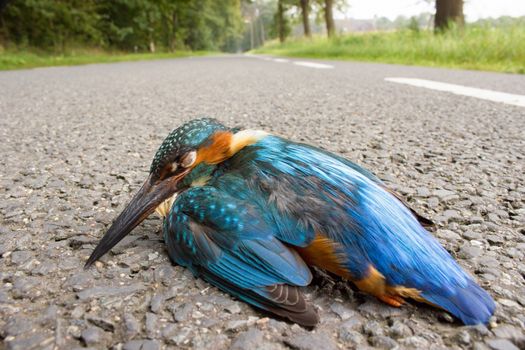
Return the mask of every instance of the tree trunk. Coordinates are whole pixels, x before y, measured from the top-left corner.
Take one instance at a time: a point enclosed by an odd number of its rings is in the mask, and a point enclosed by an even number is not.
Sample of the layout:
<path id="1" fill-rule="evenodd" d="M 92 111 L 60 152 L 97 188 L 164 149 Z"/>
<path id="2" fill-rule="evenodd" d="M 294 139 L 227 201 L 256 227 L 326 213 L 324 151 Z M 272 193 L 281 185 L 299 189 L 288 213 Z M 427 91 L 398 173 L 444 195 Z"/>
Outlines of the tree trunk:
<path id="1" fill-rule="evenodd" d="M 151 14 L 151 12 L 149 12 L 147 17 L 148 21 L 148 44 L 149 52 L 151 53 L 155 53 L 156 49 L 155 43 L 154 40 L 154 28 L 153 30 L 154 25 L 153 20 Z"/>
<path id="2" fill-rule="evenodd" d="M 4 46 L 7 46 L 7 30 L 5 25 L 4 20 L 1 14 L 2 14 L 2 10 L 0 7 L 0 55 L 3 51 Z M 0 4 L 1 6 L 1 2 Z"/>
<path id="3" fill-rule="evenodd" d="M 264 23 L 262 19 L 262 18 L 259 17 L 260 29 L 260 35 L 261 45 L 264 45 L 266 39 L 265 36 L 265 32 Z"/>
<path id="4" fill-rule="evenodd" d="M 286 37 L 285 20 L 284 15 L 284 11 L 283 0 L 279 0 L 278 5 L 278 26 L 279 26 L 278 30 L 279 34 L 279 39 L 282 44 L 285 41 Z"/>
<path id="5" fill-rule="evenodd" d="M 436 0 L 436 8 L 435 21 L 434 25 L 435 31 L 441 31 L 447 29 L 451 23 L 455 23 L 457 26 L 462 27 L 464 23 L 463 4 L 463 0 Z"/>
<path id="6" fill-rule="evenodd" d="M 265 34 L 264 21 L 263 21 L 260 9 L 260 4 L 259 0 L 254 1 L 255 7 L 256 20 L 255 25 L 259 35 L 257 39 L 260 40 L 260 46 L 264 45 L 266 39 Z M 259 25 L 257 28 L 257 24 Z"/>
<path id="7" fill-rule="evenodd" d="M 250 26 L 250 49 L 253 50 L 254 48 L 255 43 L 254 28 L 254 24 L 253 22 L 254 18 L 252 17 L 251 16 L 249 24 Z"/>
<path id="8" fill-rule="evenodd" d="M 0 14 L 2 13 L 4 9 L 11 0 L 0 0 Z"/>
<path id="9" fill-rule="evenodd" d="M 311 36 L 311 32 L 309 18 L 310 7 L 309 0 L 300 0 L 301 9 L 302 15 L 303 26 L 304 32 L 304 36 L 308 37 L 309 39 Z"/>
<path id="10" fill-rule="evenodd" d="M 325 18 L 327 33 L 328 37 L 333 37 L 335 34 L 335 25 L 333 17 L 333 4 L 334 0 L 325 0 L 325 8 L 324 10 Z"/>
<path id="11" fill-rule="evenodd" d="M 170 44 L 172 53 L 173 52 L 175 52 L 176 48 L 176 41 L 177 39 L 176 34 L 178 23 L 178 19 L 176 10 L 174 10 L 172 14 L 172 25 L 171 42 Z"/>

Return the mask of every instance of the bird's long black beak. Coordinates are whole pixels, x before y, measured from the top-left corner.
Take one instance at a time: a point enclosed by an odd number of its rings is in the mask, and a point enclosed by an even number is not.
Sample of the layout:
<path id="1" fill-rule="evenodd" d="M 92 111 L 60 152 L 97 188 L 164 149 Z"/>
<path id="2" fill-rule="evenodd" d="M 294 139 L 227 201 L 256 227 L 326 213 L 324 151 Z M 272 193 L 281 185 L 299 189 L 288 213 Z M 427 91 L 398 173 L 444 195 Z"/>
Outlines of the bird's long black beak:
<path id="1" fill-rule="evenodd" d="M 151 174 L 146 180 L 138 192 L 127 206 L 117 218 L 95 248 L 86 263 L 85 268 L 89 267 L 112 248 L 153 212 L 157 206 L 172 195 L 177 191 L 177 184 L 182 176 L 172 177 L 157 183 L 152 183 Z"/>

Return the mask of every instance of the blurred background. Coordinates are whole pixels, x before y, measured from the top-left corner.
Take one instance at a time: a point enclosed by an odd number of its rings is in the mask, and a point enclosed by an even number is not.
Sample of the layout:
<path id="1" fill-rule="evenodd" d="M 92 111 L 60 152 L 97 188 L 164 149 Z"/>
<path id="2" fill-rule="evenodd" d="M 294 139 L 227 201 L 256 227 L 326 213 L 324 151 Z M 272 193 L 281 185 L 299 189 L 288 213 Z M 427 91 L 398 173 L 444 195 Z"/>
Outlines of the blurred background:
<path id="1" fill-rule="evenodd" d="M 525 1 L 505 0 L 223 0 L 113 0 L 0 0 L 0 69 L 5 69 L 37 66 L 169 57 L 222 52 L 236 53 L 249 51 L 279 55 L 318 58 L 350 59 L 396 63 L 445 66 L 519 73 L 525 73 Z"/>

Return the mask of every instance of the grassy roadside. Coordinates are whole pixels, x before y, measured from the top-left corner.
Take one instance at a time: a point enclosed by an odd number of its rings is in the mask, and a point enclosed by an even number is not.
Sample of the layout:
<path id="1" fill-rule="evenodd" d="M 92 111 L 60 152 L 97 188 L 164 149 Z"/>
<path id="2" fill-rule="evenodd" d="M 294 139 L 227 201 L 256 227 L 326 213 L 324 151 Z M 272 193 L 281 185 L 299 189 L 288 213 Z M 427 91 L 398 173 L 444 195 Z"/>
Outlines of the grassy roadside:
<path id="1" fill-rule="evenodd" d="M 160 59 L 177 58 L 193 56 L 200 56 L 210 54 L 210 52 L 200 52 L 182 51 L 171 53 L 135 53 L 113 52 L 108 52 L 93 50 L 84 50 L 72 51 L 65 54 L 57 54 L 45 52 L 22 50 L 11 51 L 11 50 L 0 51 L 0 70 L 6 70 L 53 66 L 61 66 L 78 65 L 94 63 L 103 63 Z"/>
<path id="2" fill-rule="evenodd" d="M 344 35 L 330 40 L 323 38 L 289 40 L 282 45 L 276 42 L 272 42 L 253 52 L 258 53 L 284 56 L 326 59 L 369 61 L 413 65 L 436 66 L 480 70 L 525 74 L 525 26 L 516 25 L 502 28 L 494 28 L 469 26 L 463 31 L 450 31 L 444 34 L 436 35 L 428 31 L 414 31 L 406 30 L 394 32 L 380 32 Z"/>

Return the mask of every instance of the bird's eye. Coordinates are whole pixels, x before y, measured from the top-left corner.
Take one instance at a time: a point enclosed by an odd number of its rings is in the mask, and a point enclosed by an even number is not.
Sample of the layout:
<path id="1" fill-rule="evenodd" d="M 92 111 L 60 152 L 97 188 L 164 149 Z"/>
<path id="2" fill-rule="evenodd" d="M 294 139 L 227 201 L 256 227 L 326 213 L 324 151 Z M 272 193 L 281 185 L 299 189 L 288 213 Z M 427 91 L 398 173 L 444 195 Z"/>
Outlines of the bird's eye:
<path id="1" fill-rule="evenodd" d="M 196 160 L 197 156 L 197 152 L 195 151 L 191 151 L 187 153 L 181 158 L 180 164 L 182 167 L 187 168 L 193 164 Z"/>

